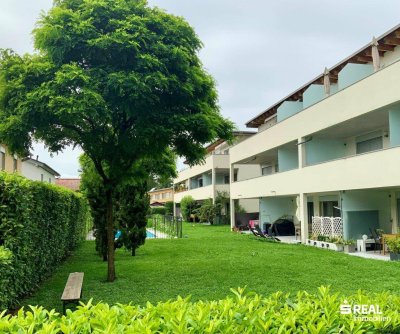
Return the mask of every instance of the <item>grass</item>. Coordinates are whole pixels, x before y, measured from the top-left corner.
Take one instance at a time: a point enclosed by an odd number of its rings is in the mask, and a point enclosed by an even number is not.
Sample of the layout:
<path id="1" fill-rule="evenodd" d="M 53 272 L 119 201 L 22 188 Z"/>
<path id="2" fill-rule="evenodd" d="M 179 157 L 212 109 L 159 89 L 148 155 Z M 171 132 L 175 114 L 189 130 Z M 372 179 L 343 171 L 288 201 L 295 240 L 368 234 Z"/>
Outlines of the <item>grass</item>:
<path id="1" fill-rule="evenodd" d="M 184 239 L 147 240 L 145 245 L 138 249 L 136 257 L 132 257 L 129 252 L 119 249 L 116 255 L 116 264 L 117 280 L 113 283 L 105 283 L 106 265 L 94 252 L 94 242 L 90 241 L 84 243 L 33 296 L 23 301 L 23 305 L 39 305 L 60 310 L 61 306 L 60 297 L 70 272 L 81 271 L 85 272 L 83 296 L 85 301 L 92 297 L 95 302 L 144 304 L 148 301 L 154 303 L 174 298 L 178 295 L 184 296 L 191 295 L 193 300 L 220 299 L 230 294 L 230 288 L 247 286 L 248 290 L 266 294 L 281 290 L 287 292 L 295 292 L 299 290 L 315 292 L 320 285 L 330 285 L 333 291 L 349 294 L 361 289 L 371 292 L 389 291 L 397 294 L 400 289 L 400 263 L 386 262 L 359 258 L 336 252 L 299 245 L 292 245 L 260 241 L 253 236 L 231 233 L 228 226 L 211 226 L 184 224 Z"/>

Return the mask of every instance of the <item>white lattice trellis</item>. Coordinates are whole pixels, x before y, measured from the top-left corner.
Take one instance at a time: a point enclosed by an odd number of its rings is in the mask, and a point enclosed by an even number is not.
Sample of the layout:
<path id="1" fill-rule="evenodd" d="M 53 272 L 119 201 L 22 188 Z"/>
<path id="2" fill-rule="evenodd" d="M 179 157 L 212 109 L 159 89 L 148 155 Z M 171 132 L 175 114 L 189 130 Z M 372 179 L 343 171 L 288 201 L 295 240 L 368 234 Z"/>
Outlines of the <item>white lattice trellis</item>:
<path id="1" fill-rule="evenodd" d="M 343 225 L 342 218 L 340 217 L 335 217 L 334 219 L 333 217 L 332 228 L 333 229 L 332 232 L 333 236 L 342 237 L 343 237 Z"/>
<path id="2" fill-rule="evenodd" d="M 339 217 L 312 217 L 312 231 L 313 235 L 320 235 L 332 237 L 342 237 L 343 235 L 343 226 L 342 219 Z"/>

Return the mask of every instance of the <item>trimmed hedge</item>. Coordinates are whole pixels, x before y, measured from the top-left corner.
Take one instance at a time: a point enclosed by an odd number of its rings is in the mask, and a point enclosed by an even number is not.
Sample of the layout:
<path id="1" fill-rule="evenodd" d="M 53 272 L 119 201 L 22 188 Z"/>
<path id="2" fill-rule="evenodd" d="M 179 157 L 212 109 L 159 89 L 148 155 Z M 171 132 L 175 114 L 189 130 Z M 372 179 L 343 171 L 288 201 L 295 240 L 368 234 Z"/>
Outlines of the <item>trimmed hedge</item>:
<path id="1" fill-rule="evenodd" d="M 370 295 L 366 295 L 361 292 L 346 298 L 330 293 L 328 288 L 321 287 L 316 295 L 301 291 L 295 296 L 278 292 L 268 297 L 264 297 L 256 294 L 245 294 L 243 289 L 232 290 L 236 296 L 217 301 L 203 301 L 193 302 L 179 297 L 174 301 L 161 302 L 156 305 L 148 303 L 143 307 L 119 304 L 111 307 L 106 304 L 83 304 L 74 312 L 68 310 L 66 316 L 62 316 L 54 311 L 48 311 L 40 307 L 31 307 L 30 311 L 20 310 L 14 317 L 2 315 L 0 319 L 0 331 L 10 333 L 88 333 L 312 333 L 352 333 L 400 333 L 400 297 L 386 293 Z M 340 305 L 346 301 L 351 305 L 379 305 L 384 317 L 390 318 L 382 321 L 356 320 L 352 314 L 340 314 Z"/>
<path id="2" fill-rule="evenodd" d="M 166 209 L 163 207 L 154 207 L 150 209 L 150 214 L 154 214 L 165 215 L 166 213 Z"/>
<path id="3" fill-rule="evenodd" d="M 54 270 L 84 238 L 88 228 L 90 219 L 89 208 L 86 201 L 82 196 L 71 191 L 54 185 L 31 181 L 23 177 L 4 173 L 0 173 L 0 310 L 18 305 L 19 299 L 35 290 L 40 282 L 51 274 Z"/>

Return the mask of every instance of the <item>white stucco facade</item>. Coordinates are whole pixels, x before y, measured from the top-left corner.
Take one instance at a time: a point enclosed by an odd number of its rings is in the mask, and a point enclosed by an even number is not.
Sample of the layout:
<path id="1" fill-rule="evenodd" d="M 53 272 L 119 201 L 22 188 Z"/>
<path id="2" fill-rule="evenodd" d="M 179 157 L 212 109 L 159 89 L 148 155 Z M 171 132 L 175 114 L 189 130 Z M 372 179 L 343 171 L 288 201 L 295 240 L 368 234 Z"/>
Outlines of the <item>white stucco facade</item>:
<path id="1" fill-rule="evenodd" d="M 258 125 L 258 133 L 232 148 L 230 152 L 230 173 L 245 163 L 259 169 L 258 176 L 240 178 L 230 184 L 231 208 L 235 200 L 252 199 L 259 203 L 260 224 L 271 223 L 280 216 L 289 216 L 300 229 L 303 243 L 309 236 L 312 217 L 328 215 L 340 217 L 343 222 L 343 237 L 356 239 L 376 228 L 383 229 L 385 234 L 399 232 L 400 194 L 400 88 L 397 81 L 400 76 L 400 47 L 386 45 L 380 51 L 380 66 L 375 70 L 371 58 L 354 56 L 330 70 L 334 79 L 333 88 L 328 94 L 321 80 L 312 82 L 266 111 L 265 124 Z M 268 112 L 277 112 L 277 121 L 272 122 Z M 235 211 L 231 211 L 231 226 L 235 227 Z M 384 36 L 379 39 L 381 45 L 388 43 Z M 253 125 L 260 120 L 256 118 L 248 122 Z M 364 53 L 371 54 L 367 46 Z M 364 63 L 360 63 L 357 59 L 363 59 Z"/>
<path id="2" fill-rule="evenodd" d="M 21 174 L 27 178 L 36 181 L 46 182 L 48 183 L 55 184 L 55 178 L 60 175 L 55 171 L 45 164 L 39 161 L 32 159 L 22 160 Z"/>

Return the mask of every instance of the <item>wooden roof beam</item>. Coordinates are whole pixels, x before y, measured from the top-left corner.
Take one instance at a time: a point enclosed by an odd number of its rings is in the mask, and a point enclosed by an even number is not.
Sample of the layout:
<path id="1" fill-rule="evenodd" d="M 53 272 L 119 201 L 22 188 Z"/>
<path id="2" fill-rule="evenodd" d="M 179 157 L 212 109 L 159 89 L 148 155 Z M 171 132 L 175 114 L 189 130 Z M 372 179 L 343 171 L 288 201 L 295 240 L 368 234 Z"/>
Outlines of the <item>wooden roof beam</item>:
<path id="1" fill-rule="evenodd" d="M 400 38 L 396 37 L 386 37 L 388 38 L 384 38 L 384 44 L 391 45 L 395 46 L 400 45 Z"/>
<path id="2" fill-rule="evenodd" d="M 360 56 L 356 56 L 355 59 L 359 60 L 357 61 L 366 62 L 364 63 L 372 62 L 373 60 L 372 56 L 368 56 L 358 55 Z"/>
<path id="3" fill-rule="evenodd" d="M 394 37 L 400 38 L 400 31 L 398 30 L 397 30 L 393 32 Z"/>
<path id="4" fill-rule="evenodd" d="M 394 51 L 394 47 L 395 48 L 393 45 L 379 44 L 378 46 L 378 50 L 381 51 Z"/>

